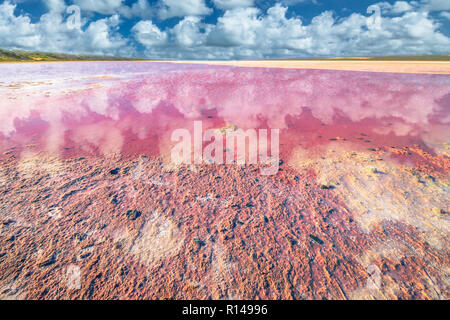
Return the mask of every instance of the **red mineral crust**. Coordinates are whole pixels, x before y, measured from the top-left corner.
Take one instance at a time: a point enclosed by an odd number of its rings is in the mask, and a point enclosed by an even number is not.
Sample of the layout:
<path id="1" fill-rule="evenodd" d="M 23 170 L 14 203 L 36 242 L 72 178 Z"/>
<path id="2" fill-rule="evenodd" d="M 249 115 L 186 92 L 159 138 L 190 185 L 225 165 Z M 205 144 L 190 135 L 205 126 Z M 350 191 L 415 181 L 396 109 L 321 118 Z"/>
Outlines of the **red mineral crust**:
<path id="1" fill-rule="evenodd" d="M 450 78 L 446 75 L 404 74 L 317 70 L 302 70 L 129 62 L 89 63 L 25 65 L 1 65 L 3 78 L 0 89 L 0 152 L 0 298 L 41 299 L 448 299 L 449 255 L 449 159 L 448 155 Z M 273 175 L 261 175 L 262 164 L 176 164 L 171 160 L 170 153 L 176 143 L 170 138 L 175 129 L 185 128 L 194 135 L 194 121 L 201 121 L 203 130 L 211 129 L 223 134 L 241 129 L 279 129 L 279 170 Z"/>

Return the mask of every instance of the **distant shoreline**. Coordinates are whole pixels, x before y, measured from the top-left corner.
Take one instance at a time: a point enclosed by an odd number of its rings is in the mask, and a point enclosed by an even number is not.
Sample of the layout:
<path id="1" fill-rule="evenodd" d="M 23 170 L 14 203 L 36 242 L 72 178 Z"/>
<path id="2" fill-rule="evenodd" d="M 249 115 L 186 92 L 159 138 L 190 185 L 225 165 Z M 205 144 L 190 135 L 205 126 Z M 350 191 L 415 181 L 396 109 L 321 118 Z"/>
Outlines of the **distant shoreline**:
<path id="1" fill-rule="evenodd" d="M 128 62 L 132 61 L 137 62 L 182 62 L 201 63 L 205 62 L 212 63 L 231 63 L 240 62 L 238 63 L 259 62 L 450 62 L 450 55 L 443 57 L 442 56 L 436 57 L 432 56 L 423 58 L 412 56 L 410 58 L 406 57 L 341 57 L 319 58 L 285 58 L 263 59 L 226 60 L 194 60 L 150 59 L 115 58 L 95 59 L 71 59 L 37 60 L 29 59 L 25 60 L 17 59 L 2 60 L 0 55 L 0 63 L 31 63 L 54 62 Z"/>
<path id="2" fill-rule="evenodd" d="M 226 66 L 257 68 L 273 68 L 296 69 L 308 69 L 327 70 L 344 71 L 367 72 L 397 73 L 412 74 L 431 74 L 450 75 L 450 61 L 354 61 L 312 60 L 264 60 L 242 61 L 183 61 L 161 60 L 85 60 L 75 61 L 71 60 L 65 61 L 22 61 L 0 62 L 0 65 L 11 64 L 15 64 L 58 63 L 93 63 L 91 62 L 106 63 L 110 62 L 117 63 L 126 63 L 130 62 L 149 63 L 165 63 L 196 64 Z"/>
<path id="3" fill-rule="evenodd" d="M 132 61 L 177 62 L 180 60 L 164 59 L 149 59 L 131 58 L 115 56 L 92 55 L 86 54 L 77 54 L 55 53 L 35 51 L 12 50 L 0 49 L 0 63 L 25 62 L 71 62 L 90 61 Z M 421 61 L 450 62 L 450 54 L 430 55 L 417 55 L 380 56 L 358 56 L 330 57 L 308 57 L 286 58 L 273 58 L 253 59 L 235 60 L 243 63 L 254 61 L 269 62 L 316 61 L 377 61 Z M 205 61 L 216 63 L 223 63 L 219 60 L 188 60 L 193 63 L 197 63 Z"/>
<path id="4" fill-rule="evenodd" d="M 171 62 L 169 61 L 163 61 L 143 60 L 58 60 L 38 61 L 19 60 L 17 61 L 0 61 L 0 65 L 3 64 L 29 64 L 50 63 L 58 63 L 83 62 Z"/>
<path id="5" fill-rule="evenodd" d="M 450 61 L 374 61 L 364 60 L 360 61 L 350 60 L 255 60 L 251 61 L 172 61 L 175 63 L 182 63 L 201 64 L 246 67 L 276 68 L 299 69 L 312 69 L 329 70 L 348 71 L 371 72 L 425 74 L 442 74 L 446 75 L 450 74 Z"/>

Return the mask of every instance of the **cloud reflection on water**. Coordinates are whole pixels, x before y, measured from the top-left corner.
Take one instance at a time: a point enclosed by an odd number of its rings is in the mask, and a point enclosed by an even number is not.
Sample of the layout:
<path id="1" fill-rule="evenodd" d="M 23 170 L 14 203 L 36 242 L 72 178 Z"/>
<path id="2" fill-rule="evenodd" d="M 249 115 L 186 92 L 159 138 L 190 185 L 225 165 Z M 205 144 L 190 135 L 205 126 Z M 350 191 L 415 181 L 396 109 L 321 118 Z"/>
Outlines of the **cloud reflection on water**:
<path id="1" fill-rule="evenodd" d="M 0 89 L 0 138 L 5 148 L 15 144 L 25 144 L 37 139 L 49 152 L 58 152 L 71 143 L 87 151 L 92 146 L 102 153 L 120 152 L 127 147 L 130 139 L 139 141 L 152 137 L 153 143 L 164 143 L 171 131 L 199 119 L 209 120 L 209 127 L 231 123 L 243 129 L 264 127 L 284 129 L 281 133 L 289 134 L 302 129 L 290 126 L 288 119 L 301 119 L 308 111 L 312 118 L 303 120 L 306 125 L 312 119 L 336 129 L 370 122 L 372 132 L 381 135 L 427 137 L 429 141 L 447 142 L 450 137 L 448 126 L 450 119 L 450 77 L 441 75 L 374 73 L 336 71 L 222 67 L 198 65 L 194 66 L 165 63 L 106 63 L 91 62 L 87 63 L 19 64 L 0 66 L 4 73 Z M 302 122 L 290 121 L 300 127 Z"/>

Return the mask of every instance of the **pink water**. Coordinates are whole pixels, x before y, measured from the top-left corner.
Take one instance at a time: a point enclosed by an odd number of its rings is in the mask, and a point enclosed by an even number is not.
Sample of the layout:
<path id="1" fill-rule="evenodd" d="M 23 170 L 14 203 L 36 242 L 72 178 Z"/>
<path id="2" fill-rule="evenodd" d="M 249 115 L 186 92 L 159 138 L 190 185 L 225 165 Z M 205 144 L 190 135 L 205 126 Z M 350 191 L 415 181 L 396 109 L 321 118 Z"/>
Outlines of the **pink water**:
<path id="1" fill-rule="evenodd" d="M 281 154 L 287 153 L 297 145 L 310 149 L 336 141 L 367 149 L 390 146 L 398 147 L 417 144 L 432 153 L 450 140 L 450 77 L 446 75 L 375 73 L 340 71 L 261 68 L 251 68 L 144 62 L 70 62 L 66 63 L 0 64 L 0 152 L 20 156 L 26 150 L 42 151 L 65 158 L 82 155 L 101 156 L 111 154 L 119 154 L 126 157 L 144 154 L 156 156 L 168 148 L 172 131 L 179 128 L 192 128 L 193 120 L 202 120 L 204 129 L 223 127 L 230 124 L 243 129 L 273 128 L 280 129 Z"/>

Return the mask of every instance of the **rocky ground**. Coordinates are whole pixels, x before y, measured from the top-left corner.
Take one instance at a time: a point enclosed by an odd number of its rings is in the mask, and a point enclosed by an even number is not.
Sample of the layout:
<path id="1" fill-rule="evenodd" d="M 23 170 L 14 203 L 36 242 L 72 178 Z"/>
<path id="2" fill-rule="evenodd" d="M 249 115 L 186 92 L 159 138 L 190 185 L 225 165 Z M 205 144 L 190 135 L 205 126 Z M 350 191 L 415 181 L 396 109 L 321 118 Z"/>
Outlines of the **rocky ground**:
<path id="1" fill-rule="evenodd" d="M 37 154 L 19 160 L 12 154 L 0 163 L 0 210 L 1 214 L 0 255 L 1 298 L 44 299 L 338 299 L 447 299 L 449 268 L 448 235 L 448 176 L 439 171 L 384 161 L 390 151 L 345 152 L 337 144 L 326 149 L 332 156 L 314 158 L 300 149 L 293 152 L 291 158 L 283 160 L 278 175 L 261 177 L 256 166 L 171 166 L 160 159 L 143 156 L 131 160 L 88 158 L 59 159 Z M 448 171 L 449 159 L 438 156 L 422 159 L 439 163 Z M 72 286 L 74 270 L 79 270 L 79 277 Z"/>

